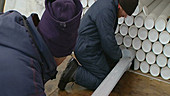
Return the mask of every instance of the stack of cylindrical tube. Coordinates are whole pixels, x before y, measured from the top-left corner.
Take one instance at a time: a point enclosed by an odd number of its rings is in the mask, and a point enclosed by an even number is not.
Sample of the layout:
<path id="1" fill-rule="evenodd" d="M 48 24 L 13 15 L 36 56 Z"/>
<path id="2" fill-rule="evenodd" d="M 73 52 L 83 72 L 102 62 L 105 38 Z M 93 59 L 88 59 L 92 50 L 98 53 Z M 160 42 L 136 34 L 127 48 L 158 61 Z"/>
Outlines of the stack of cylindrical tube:
<path id="1" fill-rule="evenodd" d="M 170 13 L 170 0 L 139 0 L 139 3 L 135 11 L 132 15 L 133 16 L 127 16 L 127 18 L 122 17 L 118 19 L 118 23 L 117 28 L 115 32 L 115 37 L 117 41 L 117 43 L 121 48 L 125 48 L 129 49 L 133 48 L 136 52 L 136 57 L 134 61 L 134 70 L 141 70 L 141 72 L 145 73 L 149 73 L 153 76 L 160 76 L 164 79 L 170 79 L 170 28 L 170 17 L 169 19 Z M 96 0 L 80 0 L 84 2 L 85 7 L 84 8 L 84 15 L 87 10 Z"/>

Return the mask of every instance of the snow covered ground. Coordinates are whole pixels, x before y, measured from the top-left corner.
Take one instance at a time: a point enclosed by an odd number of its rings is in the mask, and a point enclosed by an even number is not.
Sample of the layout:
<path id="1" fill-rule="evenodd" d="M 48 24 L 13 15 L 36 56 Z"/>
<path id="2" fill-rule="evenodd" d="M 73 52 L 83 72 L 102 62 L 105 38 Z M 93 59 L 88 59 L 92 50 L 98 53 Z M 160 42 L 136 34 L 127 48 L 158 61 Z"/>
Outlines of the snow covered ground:
<path id="1" fill-rule="evenodd" d="M 5 6 L 4 8 L 4 12 L 8 11 L 9 10 L 16 10 L 23 14 L 24 15 L 28 17 L 28 15 L 29 17 L 31 13 L 37 13 L 41 19 L 41 17 L 45 9 L 45 4 L 44 6 L 45 0 L 6 0 Z"/>

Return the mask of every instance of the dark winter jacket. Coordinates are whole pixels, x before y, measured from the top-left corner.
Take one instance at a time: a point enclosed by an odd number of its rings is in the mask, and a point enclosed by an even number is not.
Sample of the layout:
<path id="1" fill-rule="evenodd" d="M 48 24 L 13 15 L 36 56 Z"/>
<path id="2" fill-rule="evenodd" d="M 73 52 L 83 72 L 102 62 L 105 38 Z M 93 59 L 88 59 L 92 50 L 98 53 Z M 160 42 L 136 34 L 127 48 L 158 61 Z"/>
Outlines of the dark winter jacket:
<path id="1" fill-rule="evenodd" d="M 26 20 L 28 24 L 27 24 L 32 35 L 35 41 L 36 42 L 33 42 L 32 38 L 29 33 L 27 28 L 25 26 L 23 21 L 23 17 L 19 12 L 15 11 L 9 11 L 1 15 L 0 16 L 0 39 L 1 37 L 0 43 L 0 47 L 4 47 L 7 49 L 12 49 L 6 54 L 3 55 L 13 54 L 11 53 L 16 52 L 23 54 L 22 55 L 30 57 L 28 58 L 33 58 L 38 65 L 37 66 L 41 65 L 42 77 L 44 82 L 44 84 L 47 80 L 55 78 L 57 72 L 56 70 L 57 66 L 52 55 L 43 39 L 37 29 L 33 22 L 32 16 L 28 17 Z M 5 60 L 5 62 L 9 62 L 10 64 L 10 60 Z M 17 58 L 18 56 L 17 54 L 13 57 Z M 34 43 L 37 43 L 37 47 L 36 47 Z M 36 49 L 37 51 L 33 51 Z M 39 49 L 40 51 L 39 53 L 38 51 Z M 4 63 L 2 62 L 0 62 L 0 63 Z M 1 52 L 3 51 L 2 49 Z M 15 63 L 17 63 L 16 61 Z"/>
<path id="2" fill-rule="evenodd" d="M 77 58 L 81 64 L 88 63 L 94 64 L 99 61 L 102 62 L 102 60 L 101 56 L 105 55 L 107 59 L 109 59 L 107 63 L 109 63 L 110 60 L 113 61 L 117 61 L 121 58 L 122 54 L 120 49 L 118 45 L 117 44 L 115 37 L 115 31 L 117 26 L 118 16 L 117 18 L 118 6 L 118 1 L 116 0 L 97 0 L 97 2 L 90 8 L 89 9 L 81 21 L 80 26 L 78 32 L 78 37 L 75 49 L 75 54 Z"/>

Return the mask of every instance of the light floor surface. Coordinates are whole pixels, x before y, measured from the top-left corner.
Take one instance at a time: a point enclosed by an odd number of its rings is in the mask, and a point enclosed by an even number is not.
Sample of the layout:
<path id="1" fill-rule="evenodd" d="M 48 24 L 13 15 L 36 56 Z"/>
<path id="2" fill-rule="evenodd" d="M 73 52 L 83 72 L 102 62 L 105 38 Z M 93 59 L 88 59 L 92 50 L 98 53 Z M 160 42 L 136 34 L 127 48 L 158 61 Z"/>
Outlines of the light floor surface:
<path id="1" fill-rule="evenodd" d="M 144 73 L 142 73 L 139 71 L 127 71 L 122 77 L 109 96 L 170 96 L 170 80 L 162 80 L 162 79 L 158 77 L 158 78 L 153 77 L 148 74 L 144 74 L 146 76 L 140 75 Z M 66 90 L 64 91 L 59 90 L 57 86 L 58 84 L 58 82 L 63 70 L 64 70 L 68 61 L 71 57 L 72 56 L 68 56 L 64 62 L 59 66 L 58 67 L 58 73 L 56 77 L 56 79 L 48 81 L 45 85 L 45 92 L 47 96 L 92 96 L 90 95 L 94 92 L 87 89 L 76 84 L 71 82 L 66 86 Z"/>

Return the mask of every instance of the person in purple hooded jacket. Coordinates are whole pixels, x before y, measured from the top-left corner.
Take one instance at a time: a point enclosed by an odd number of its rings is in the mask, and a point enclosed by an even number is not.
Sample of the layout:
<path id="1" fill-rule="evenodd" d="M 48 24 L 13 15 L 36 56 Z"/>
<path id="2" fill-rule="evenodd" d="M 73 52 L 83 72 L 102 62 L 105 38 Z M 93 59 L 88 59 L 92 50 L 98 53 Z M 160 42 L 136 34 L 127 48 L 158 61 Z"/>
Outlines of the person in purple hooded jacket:
<path id="1" fill-rule="evenodd" d="M 118 17 L 125 17 L 128 15 L 132 15 L 138 4 L 138 0 L 97 0 L 88 10 L 81 20 L 80 25 L 78 32 L 78 38 L 76 44 L 74 53 L 76 58 L 81 65 L 78 64 L 75 59 L 72 59 L 64 71 L 62 75 L 59 83 L 58 86 L 61 90 L 64 90 L 67 83 L 74 81 L 75 83 L 84 87 L 88 89 L 95 90 L 112 69 L 122 57 L 131 57 L 129 56 L 131 55 L 126 53 L 130 53 L 125 50 L 121 50 L 117 44 L 115 37 L 115 32 L 117 25 L 118 21 Z"/>
<path id="2" fill-rule="evenodd" d="M 78 28 L 79 26 L 82 10 L 82 6 L 79 0 L 45 0 L 45 11 L 40 21 L 37 14 L 33 14 L 27 18 L 23 16 L 18 12 L 13 10 L 0 14 L 0 73 L 0 96 L 46 96 L 44 90 L 44 85 L 48 80 L 56 78 L 57 71 L 56 69 L 59 64 L 63 61 L 66 56 L 71 54 L 74 48 L 76 41 Z"/>

